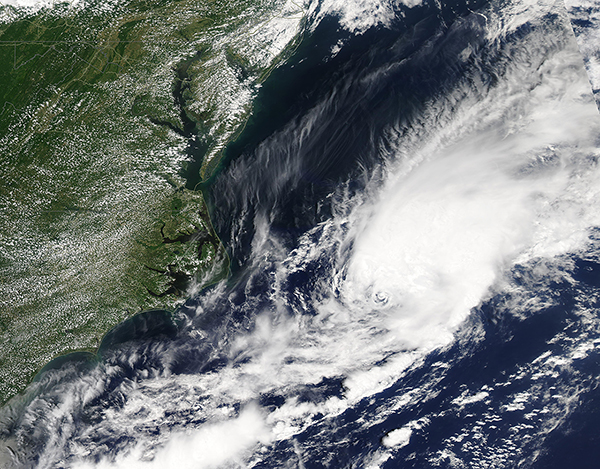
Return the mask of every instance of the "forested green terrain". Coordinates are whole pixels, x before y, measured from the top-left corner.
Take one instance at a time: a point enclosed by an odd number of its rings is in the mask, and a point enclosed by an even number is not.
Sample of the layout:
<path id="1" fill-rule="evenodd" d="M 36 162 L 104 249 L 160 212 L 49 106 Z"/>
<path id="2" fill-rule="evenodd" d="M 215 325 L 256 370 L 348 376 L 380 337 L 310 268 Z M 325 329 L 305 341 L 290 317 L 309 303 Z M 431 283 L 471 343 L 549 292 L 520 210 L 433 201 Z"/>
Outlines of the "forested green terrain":
<path id="1" fill-rule="evenodd" d="M 106 1 L 94 0 L 75 4 L 64 3 L 33 11 L 0 6 L 0 403 L 21 391 L 42 366 L 55 356 L 76 350 L 95 350 L 105 332 L 134 313 L 153 308 L 173 309 L 190 291 L 224 278 L 228 271 L 226 251 L 214 233 L 198 182 L 211 176 L 224 148 L 238 133 L 251 112 L 253 99 L 264 77 L 295 47 L 304 10 L 296 3 L 274 0 L 220 0 Z"/>

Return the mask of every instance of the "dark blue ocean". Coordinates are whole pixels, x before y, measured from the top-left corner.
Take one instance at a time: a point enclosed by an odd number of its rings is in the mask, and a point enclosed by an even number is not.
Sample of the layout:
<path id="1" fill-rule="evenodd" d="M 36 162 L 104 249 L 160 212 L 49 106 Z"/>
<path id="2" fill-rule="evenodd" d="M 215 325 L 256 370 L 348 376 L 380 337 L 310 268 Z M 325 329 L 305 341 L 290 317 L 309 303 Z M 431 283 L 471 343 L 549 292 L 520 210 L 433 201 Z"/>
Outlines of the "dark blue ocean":
<path id="1" fill-rule="evenodd" d="M 600 458 L 600 260 L 600 149 L 600 118 L 563 3 L 554 1 L 428 1 L 348 3 L 345 10 L 321 1 L 310 13 L 295 53 L 268 77 L 255 100 L 253 114 L 240 137 L 228 146 L 219 172 L 203 186 L 213 224 L 231 259 L 230 278 L 192 295 L 176 313 L 146 311 L 114 329 L 104 338 L 98 356 L 74 355 L 50 363 L 26 392 L 0 411 L 0 436 L 9 453 L 6 468 L 218 468 L 593 468 Z M 384 20 L 364 21 L 384 11 Z"/>

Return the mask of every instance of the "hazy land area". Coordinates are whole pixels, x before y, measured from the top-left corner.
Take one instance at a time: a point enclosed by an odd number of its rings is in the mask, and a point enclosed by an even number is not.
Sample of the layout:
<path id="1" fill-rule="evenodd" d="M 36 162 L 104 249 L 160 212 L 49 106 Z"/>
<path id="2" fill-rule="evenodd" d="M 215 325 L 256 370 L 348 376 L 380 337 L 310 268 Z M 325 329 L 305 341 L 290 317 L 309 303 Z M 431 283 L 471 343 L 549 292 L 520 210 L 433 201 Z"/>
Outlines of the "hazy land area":
<path id="1" fill-rule="evenodd" d="M 54 357 L 76 350 L 95 350 L 103 336 L 112 326 L 141 311 L 156 308 L 173 310 L 189 293 L 228 275 L 227 256 L 212 227 L 206 203 L 196 183 L 212 176 L 227 144 L 235 138 L 251 113 L 253 98 L 265 77 L 294 47 L 304 12 L 299 4 L 274 0 L 198 1 L 187 0 L 106 2 L 93 0 L 85 3 L 56 5 L 34 11 L 0 5 L 0 285 L 0 403 L 22 390 L 41 367 Z"/>

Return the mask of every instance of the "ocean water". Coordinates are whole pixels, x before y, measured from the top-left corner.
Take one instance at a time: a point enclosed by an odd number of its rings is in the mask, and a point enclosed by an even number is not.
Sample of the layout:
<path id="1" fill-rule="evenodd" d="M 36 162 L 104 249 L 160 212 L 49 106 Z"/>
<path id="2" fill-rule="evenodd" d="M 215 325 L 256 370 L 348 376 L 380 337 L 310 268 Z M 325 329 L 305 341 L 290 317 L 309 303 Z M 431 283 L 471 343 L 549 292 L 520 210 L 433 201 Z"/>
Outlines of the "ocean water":
<path id="1" fill-rule="evenodd" d="M 6 467 L 67 468 L 264 468 L 595 467 L 600 447 L 597 443 L 600 328 L 598 315 L 600 219 L 600 120 L 584 64 L 563 1 L 338 1 L 311 3 L 302 42 L 291 59 L 272 73 L 256 98 L 254 112 L 243 134 L 231 145 L 218 175 L 205 186 L 215 227 L 231 257 L 232 277 L 208 289 L 195 291 L 176 314 L 153 310 L 131 319 L 106 336 L 97 357 L 78 355 L 49 364 L 25 393 L 0 410 L 1 463 Z"/>

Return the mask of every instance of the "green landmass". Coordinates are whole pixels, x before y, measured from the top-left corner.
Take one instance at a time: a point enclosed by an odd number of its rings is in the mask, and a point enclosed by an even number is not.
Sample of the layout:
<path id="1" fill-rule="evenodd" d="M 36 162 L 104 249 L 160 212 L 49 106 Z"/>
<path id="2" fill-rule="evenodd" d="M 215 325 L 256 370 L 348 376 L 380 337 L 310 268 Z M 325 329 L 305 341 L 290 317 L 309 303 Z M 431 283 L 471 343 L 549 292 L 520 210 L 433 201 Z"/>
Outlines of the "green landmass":
<path id="1" fill-rule="evenodd" d="M 277 0 L 222 0 L 92 1 L 30 11 L 0 5 L 0 404 L 24 389 L 38 370 L 54 357 L 73 351 L 95 350 L 104 334 L 119 322 L 141 311 L 156 308 L 173 310 L 191 291 L 221 280 L 228 275 L 228 258 L 212 227 L 204 198 L 195 183 L 211 176 L 225 146 L 238 134 L 252 110 L 252 101 L 262 80 L 293 50 L 303 12 L 301 5 Z"/>

